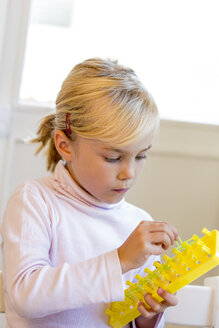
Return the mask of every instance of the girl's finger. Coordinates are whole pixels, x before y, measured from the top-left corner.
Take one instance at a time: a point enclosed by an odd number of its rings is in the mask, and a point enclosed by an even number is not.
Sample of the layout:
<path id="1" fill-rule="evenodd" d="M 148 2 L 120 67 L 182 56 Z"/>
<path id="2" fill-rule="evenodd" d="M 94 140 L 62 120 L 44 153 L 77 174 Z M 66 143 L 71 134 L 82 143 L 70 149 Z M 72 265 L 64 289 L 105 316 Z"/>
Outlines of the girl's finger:
<path id="1" fill-rule="evenodd" d="M 159 244 L 154 244 L 148 243 L 147 246 L 147 250 L 148 254 L 159 255 L 161 255 L 163 251 L 163 248 L 161 243 Z"/>
<path id="2" fill-rule="evenodd" d="M 161 223 L 161 228 L 162 226 L 164 232 L 166 232 L 171 240 L 172 245 L 178 238 L 178 232 L 176 228 L 172 225 L 166 222 L 159 222 L 160 225 Z"/>
<path id="3" fill-rule="evenodd" d="M 153 298 L 150 294 L 146 293 L 144 296 L 145 302 L 151 307 L 151 311 L 152 311 L 156 313 L 162 312 L 162 305 Z"/>
<path id="4" fill-rule="evenodd" d="M 178 237 L 177 229 L 171 225 L 166 222 L 160 221 L 154 221 L 152 222 L 145 222 L 145 228 L 150 232 L 164 232 L 168 235 L 170 239 L 172 244 L 174 243 L 174 242 Z"/>
<path id="5" fill-rule="evenodd" d="M 178 236 L 179 237 L 177 229 L 171 224 L 169 224 L 174 234 L 174 241 L 178 240 Z"/>
<path id="6" fill-rule="evenodd" d="M 149 317 L 153 316 L 151 312 L 146 308 L 144 303 L 142 302 L 144 301 L 139 301 L 138 306 L 138 310 L 144 318 L 151 318 Z"/>
<path id="7" fill-rule="evenodd" d="M 166 232 L 154 232 L 149 235 L 149 239 L 151 242 L 152 243 L 156 245 L 162 245 L 162 247 L 163 249 L 167 249 L 171 246 L 172 242 L 169 236 Z"/>
<path id="8" fill-rule="evenodd" d="M 161 288 L 158 288 L 157 293 L 157 294 L 163 298 L 166 305 L 167 306 L 174 306 L 178 304 L 178 300 L 175 294 L 172 294 Z"/>

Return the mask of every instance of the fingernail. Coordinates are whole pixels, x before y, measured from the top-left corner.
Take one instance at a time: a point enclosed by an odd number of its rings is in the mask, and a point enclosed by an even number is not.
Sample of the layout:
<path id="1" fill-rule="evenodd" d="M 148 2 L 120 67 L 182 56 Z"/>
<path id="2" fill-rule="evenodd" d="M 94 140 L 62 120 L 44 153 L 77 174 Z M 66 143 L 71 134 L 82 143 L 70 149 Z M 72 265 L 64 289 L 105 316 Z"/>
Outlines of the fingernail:
<path id="1" fill-rule="evenodd" d="M 163 290 L 160 286 L 157 291 L 157 293 L 162 293 L 163 291 Z"/>

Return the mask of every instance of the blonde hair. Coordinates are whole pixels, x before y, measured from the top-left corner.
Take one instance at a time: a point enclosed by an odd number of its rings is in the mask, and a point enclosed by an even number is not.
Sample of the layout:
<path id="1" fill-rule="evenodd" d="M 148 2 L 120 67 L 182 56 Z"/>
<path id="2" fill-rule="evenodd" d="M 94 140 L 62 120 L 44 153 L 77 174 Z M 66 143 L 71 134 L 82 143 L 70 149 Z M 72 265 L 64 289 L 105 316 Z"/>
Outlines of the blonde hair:
<path id="1" fill-rule="evenodd" d="M 93 58 L 85 61 L 75 66 L 64 81 L 56 100 L 56 113 L 48 116 L 43 119 L 37 132 L 37 138 L 33 139 L 32 142 L 41 142 L 38 152 L 47 146 L 47 169 L 53 171 L 57 163 L 61 158 L 55 147 L 54 140 L 54 131 L 61 130 L 65 132 L 67 136 L 73 140 L 78 136 L 90 139 L 98 139 L 114 145 L 124 145 L 134 140 L 139 136 L 146 133 L 157 126 L 159 121 L 159 117 L 157 107 L 152 97 L 140 81 L 133 70 L 118 64 L 116 60 Z M 70 136 L 66 131 L 66 114 L 69 113 L 69 124 L 72 132 Z"/>

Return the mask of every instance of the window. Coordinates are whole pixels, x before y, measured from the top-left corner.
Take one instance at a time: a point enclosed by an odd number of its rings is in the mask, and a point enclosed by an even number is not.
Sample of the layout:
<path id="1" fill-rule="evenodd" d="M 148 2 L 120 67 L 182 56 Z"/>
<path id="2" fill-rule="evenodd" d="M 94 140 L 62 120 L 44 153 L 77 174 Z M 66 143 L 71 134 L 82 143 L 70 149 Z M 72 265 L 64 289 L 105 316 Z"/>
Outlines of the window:
<path id="1" fill-rule="evenodd" d="M 22 83 L 20 91 L 21 102 L 30 101 L 54 103 L 58 91 L 65 76 L 76 63 L 92 56 L 117 58 L 119 62 L 133 68 L 155 99 L 161 112 L 161 117 L 165 119 L 219 124 L 219 22 L 218 18 L 219 4 L 218 0 L 186 0 L 182 1 L 176 0 L 74 0 L 32 0 L 32 5 Z"/>

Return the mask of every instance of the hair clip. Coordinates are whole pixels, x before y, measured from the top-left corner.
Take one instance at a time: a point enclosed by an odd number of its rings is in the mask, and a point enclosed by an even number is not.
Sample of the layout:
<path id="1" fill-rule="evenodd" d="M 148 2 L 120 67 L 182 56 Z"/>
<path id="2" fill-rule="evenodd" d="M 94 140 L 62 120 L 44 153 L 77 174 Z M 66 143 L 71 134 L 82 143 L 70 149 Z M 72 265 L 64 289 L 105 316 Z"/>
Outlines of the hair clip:
<path id="1" fill-rule="evenodd" d="M 71 135 L 71 131 L 72 133 L 70 125 L 69 113 L 66 113 L 66 121 L 65 119 L 66 127 L 66 133 L 69 135 Z"/>

